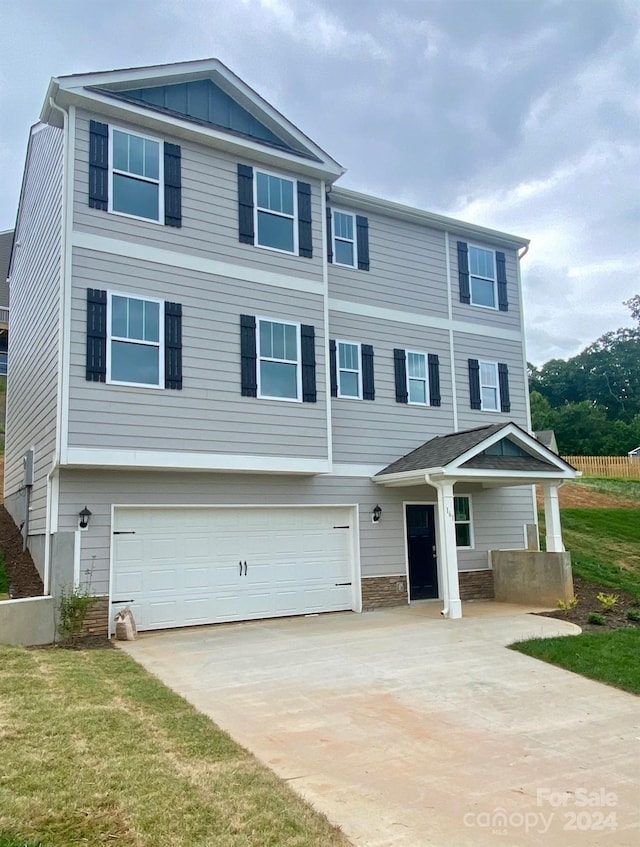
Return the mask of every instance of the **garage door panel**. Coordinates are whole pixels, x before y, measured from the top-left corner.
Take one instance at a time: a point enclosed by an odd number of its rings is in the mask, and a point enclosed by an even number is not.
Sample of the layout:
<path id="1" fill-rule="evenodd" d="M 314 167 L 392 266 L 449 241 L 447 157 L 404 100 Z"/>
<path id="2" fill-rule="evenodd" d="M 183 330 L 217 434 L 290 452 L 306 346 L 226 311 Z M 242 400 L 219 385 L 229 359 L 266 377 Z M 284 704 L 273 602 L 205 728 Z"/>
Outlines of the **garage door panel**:
<path id="1" fill-rule="evenodd" d="M 352 586 L 336 586 L 352 581 L 352 530 L 337 527 L 351 527 L 352 519 L 350 508 L 159 508 L 121 508 L 114 512 L 114 531 L 132 533 L 114 536 L 113 601 L 132 601 L 132 609 L 140 630 L 346 609 L 352 608 Z"/>

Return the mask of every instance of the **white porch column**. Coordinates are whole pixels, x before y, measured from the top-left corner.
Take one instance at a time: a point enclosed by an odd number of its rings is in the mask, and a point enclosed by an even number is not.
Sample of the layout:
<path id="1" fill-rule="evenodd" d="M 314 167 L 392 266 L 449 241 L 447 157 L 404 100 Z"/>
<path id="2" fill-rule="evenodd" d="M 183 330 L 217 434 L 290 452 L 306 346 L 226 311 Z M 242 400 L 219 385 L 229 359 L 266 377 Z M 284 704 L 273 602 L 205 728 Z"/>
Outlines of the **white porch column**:
<path id="1" fill-rule="evenodd" d="M 437 485 L 438 497 L 438 515 L 440 535 L 440 549 L 439 553 L 442 564 L 441 570 L 444 577 L 444 594 L 445 608 L 448 617 L 454 619 L 462 618 L 462 611 L 459 590 L 457 551 L 455 525 L 453 482 L 442 482 Z"/>
<path id="2" fill-rule="evenodd" d="M 565 549 L 563 544 L 558 494 L 559 486 L 557 483 L 545 483 L 543 487 L 546 530 L 546 548 L 548 552 L 564 552 Z"/>

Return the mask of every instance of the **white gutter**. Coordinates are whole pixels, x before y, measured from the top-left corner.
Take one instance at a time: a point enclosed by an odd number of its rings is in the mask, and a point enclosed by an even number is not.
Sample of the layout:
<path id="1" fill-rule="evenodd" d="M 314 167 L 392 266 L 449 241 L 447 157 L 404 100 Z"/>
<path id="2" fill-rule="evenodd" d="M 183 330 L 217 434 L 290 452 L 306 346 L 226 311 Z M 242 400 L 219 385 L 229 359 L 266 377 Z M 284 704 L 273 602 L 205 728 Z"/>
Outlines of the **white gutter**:
<path id="1" fill-rule="evenodd" d="M 456 219 L 362 193 L 334 185 L 332 189 L 332 196 L 338 201 L 343 201 L 348 204 L 355 205 L 360 209 L 376 212 L 413 223 L 442 231 L 447 231 L 473 238 L 485 239 L 493 243 L 513 249 L 528 248 L 529 240 L 518 236 L 484 227 Z"/>

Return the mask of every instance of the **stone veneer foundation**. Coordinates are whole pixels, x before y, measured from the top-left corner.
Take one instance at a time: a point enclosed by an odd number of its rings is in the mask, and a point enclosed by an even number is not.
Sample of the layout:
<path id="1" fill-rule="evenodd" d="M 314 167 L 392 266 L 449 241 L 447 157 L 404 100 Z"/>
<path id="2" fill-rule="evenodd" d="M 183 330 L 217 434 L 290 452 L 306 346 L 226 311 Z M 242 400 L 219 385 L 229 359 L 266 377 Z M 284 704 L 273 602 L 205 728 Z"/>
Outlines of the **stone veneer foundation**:
<path id="1" fill-rule="evenodd" d="M 493 571 L 489 569 L 484 570 L 464 571 L 459 571 L 459 581 L 460 597 L 462 601 L 474 599 L 479 600 L 494 599 L 494 590 Z"/>
<path id="2" fill-rule="evenodd" d="M 406 605 L 408 601 L 406 576 L 403 574 L 394 576 L 362 578 L 362 594 L 363 610 L 370 610 L 376 608 Z"/>
<path id="3" fill-rule="evenodd" d="M 84 626 L 85 634 L 105 636 L 108 634 L 108 618 L 109 600 L 108 596 L 98 596 L 89 609 L 86 616 Z"/>

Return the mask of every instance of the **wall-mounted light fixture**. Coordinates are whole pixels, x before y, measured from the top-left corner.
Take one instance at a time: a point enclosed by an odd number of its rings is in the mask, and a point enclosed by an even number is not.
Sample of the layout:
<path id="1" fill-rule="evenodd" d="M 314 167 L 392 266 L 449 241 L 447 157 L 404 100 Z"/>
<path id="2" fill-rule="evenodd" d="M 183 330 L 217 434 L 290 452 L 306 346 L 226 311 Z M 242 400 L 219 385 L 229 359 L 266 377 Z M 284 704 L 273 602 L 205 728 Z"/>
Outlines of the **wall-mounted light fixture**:
<path id="1" fill-rule="evenodd" d="M 380 521 L 382 514 L 382 508 L 377 504 L 372 511 L 372 523 L 377 523 Z"/>
<path id="2" fill-rule="evenodd" d="M 78 523 L 80 529 L 87 529 L 89 524 L 89 520 L 92 514 L 92 512 L 85 506 L 79 513 L 79 525 Z"/>

